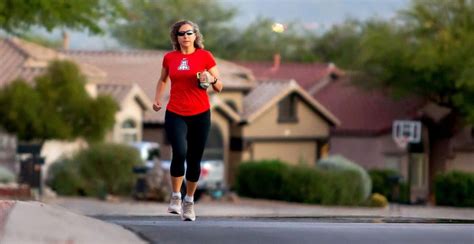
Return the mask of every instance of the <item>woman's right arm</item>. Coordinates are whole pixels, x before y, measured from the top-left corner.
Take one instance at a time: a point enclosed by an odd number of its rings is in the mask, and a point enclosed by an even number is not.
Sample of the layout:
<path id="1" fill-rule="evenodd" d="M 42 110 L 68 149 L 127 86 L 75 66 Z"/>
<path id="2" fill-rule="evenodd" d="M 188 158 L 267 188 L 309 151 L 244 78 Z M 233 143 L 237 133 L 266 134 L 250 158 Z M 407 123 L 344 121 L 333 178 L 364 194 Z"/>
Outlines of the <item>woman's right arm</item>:
<path id="1" fill-rule="evenodd" d="M 167 68 L 162 67 L 161 74 L 159 79 L 157 83 L 155 95 L 155 100 L 153 105 L 153 109 L 156 111 L 157 111 L 161 110 L 162 106 L 162 104 L 161 100 L 163 96 L 163 94 L 166 88 L 166 83 L 169 77 L 168 78 L 169 74 Z"/>

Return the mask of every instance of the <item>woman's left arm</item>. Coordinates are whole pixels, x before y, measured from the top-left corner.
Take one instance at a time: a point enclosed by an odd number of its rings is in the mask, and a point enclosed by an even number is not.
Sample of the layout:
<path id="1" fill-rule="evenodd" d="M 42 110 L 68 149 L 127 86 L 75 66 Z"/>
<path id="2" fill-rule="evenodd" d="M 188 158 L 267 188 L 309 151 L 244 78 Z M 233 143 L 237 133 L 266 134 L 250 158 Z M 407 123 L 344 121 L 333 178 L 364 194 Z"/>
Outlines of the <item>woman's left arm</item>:
<path id="1" fill-rule="evenodd" d="M 221 80 L 220 79 L 219 72 L 216 66 L 215 66 L 208 70 L 208 72 L 215 78 L 213 79 L 217 82 L 213 84 L 212 83 L 212 87 L 214 91 L 219 93 L 221 92 L 223 88 L 223 84 Z"/>

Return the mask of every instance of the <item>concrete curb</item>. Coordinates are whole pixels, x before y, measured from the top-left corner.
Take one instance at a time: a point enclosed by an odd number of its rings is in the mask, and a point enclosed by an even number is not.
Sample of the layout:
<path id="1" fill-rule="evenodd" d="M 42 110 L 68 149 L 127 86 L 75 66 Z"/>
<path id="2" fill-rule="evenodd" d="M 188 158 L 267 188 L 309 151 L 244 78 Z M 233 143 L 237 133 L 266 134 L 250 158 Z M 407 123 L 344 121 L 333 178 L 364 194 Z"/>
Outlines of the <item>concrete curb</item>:
<path id="1" fill-rule="evenodd" d="M 3 224 L 2 232 L 3 234 L 0 238 L 0 243 L 146 243 L 130 231 L 125 229 L 121 226 L 105 222 L 92 218 L 73 213 L 59 206 L 54 206 L 39 202 L 7 201 L 0 201 L 0 206 L 1 220 Z"/>
<path id="2" fill-rule="evenodd" d="M 461 208 L 433 206 L 420 206 L 392 204 L 384 208 L 378 208 L 342 206 L 330 206 L 292 203 L 270 200 L 240 198 L 236 201 L 208 201 L 202 200 L 198 202 L 195 207 L 197 215 L 203 217 L 298 217 L 355 216 L 365 216 L 395 218 L 414 218 L 447 219 L 474 220 L 474 208 Z M 150 202 L 146 202 L 123 199 L 119 201 L 103 201 L 91 198 L 71 198 L 59 197 L 59 198 L 47 200 L 49 204 L 63 207 L 71 211 L 82 215 L 91 216 L 171 216 L 167 212 L 168 203 Z"/>

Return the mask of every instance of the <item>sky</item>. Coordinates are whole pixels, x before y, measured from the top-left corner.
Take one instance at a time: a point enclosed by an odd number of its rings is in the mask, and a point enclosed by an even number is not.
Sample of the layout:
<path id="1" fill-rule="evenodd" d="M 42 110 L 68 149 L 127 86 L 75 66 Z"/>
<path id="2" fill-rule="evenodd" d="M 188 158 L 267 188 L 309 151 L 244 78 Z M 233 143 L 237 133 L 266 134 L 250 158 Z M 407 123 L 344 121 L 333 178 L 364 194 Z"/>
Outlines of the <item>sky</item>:
<path id="1" fill-rule="evenodd" d="M 328 29 L 335 24 L 341 23 L 348 18 L 354 18 L 362 20 L 373 17 L 386 18 L 393 17 L 399 9 L 406 8 L 409 4 L 409 0 L 217 0 L 224 6 L 232 6 L 238 8 L 238 13 L 234 20 L 234 24 L 240 27 L 244 27 L 260 16 L 270 18 L 278 22 L 283 24 L 294 21 L 304 23 L 307 28 L 312 30 L 323 31 Z M 70 32 L 71 44 L 70 49 L 77 49 L 95 50 L 108 49 L 115 49 L 120 46 L 113 38 L 106 36 L 91 36 L 86 33 L 78 32 Z M 55 39 L 60 39 L 60 34 L 59 30 L 47 35 Z"/>

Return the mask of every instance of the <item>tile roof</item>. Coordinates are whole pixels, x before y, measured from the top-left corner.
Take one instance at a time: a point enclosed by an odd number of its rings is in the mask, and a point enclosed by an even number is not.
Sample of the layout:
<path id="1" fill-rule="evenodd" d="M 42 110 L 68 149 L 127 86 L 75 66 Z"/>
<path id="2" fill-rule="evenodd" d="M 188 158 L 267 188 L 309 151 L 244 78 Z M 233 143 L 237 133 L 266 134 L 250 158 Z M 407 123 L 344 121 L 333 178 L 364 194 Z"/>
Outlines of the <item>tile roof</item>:
<path id="1" fill-rule="evenodd" d="M 337 125 L 340 123 L 336 116 L 335 116 L 322 105 L 316 101 L 299 85 L 293 80 L 270 81 L 261 82 L 248 94 L 244 98 L 244 109 L 241 115 L 244 120 L 245 121 L 249 122 L 256 118 L 265 111 L 285 97 L 289 94 L 296 93 L 312 107 L 312 108 L 321 113 L 321 115 L 333 125 Z"/>
<path id="2" fill-rule="evenodd" d="M 34 50 L 35 47 L 41 51 L 43 47 L 36 45 L 28 45 L 28 49 L 23 49 L 24 42 L 16 38 L 10 38 L 6 39 L 0 39 L 0 87 L 5 85 L 18 78 L 21 78 L 31 82 L 34 77 L 44 72 L 44 68 L 48 61 L 46 58 L 38 57 L 38 54 Z"/>
<path id="3" fill-rule="evenodd" d="M 55 50 L 33 43 L 25 41 L 21 39 L 13 37 L 13 38 L 0 39 L 0 86 L 7 84 L 17 78 L 22 78 L 30 82 L 37 76 L 43 74 L 51 61 L 68 59 L 68 57 Z M 87 76 L 88 80 L 93 81 L 102 81 L 105 75 L 103 71 L 94 66 L 82 63 L 78 63 L 82 73 Z"/>
<path id="4" fill-rule="evenodd" d="M 248 68 L 253 71 L 255 78 L 260 81 L 275 80 L 289 80 L 293 79 L 297 81 L 299 85 L 308 91 L 319 81 L 332 73 L 343 73 L 332 64 L 322 63 L 282 63 L 278 65 L 278 68 L 274 68 L 274 64 L 271 62 L 236 62 L 236 63 Z"/>
<path id="5" fill-rule="evenodd" d="M 134 85 L 131 84 L 121 84 L 115 83 L 117 84 L 109 83 L 106 83 L 102 84 L 97 84 L 97 92 L 101 94 L 104 94 L 109 95 L 112 97 L 120 104 L 121 100 L 122 102 L 132 89 Z"/>
<path id="6" fill-rule="evenodd" d="M 375 135 L 390 132 L 394 120 L 405 119 L 413 119 L 419 116 L 419 111 L 426 103 L 422 98 L 412 97 L 402 98 L 398 100 L 391 97 L 380 90 L 367 90 L 355 85 L 349 77 L 337 80 L 334 80 L 314 94 L 314 97 L 323 104 L 339 118 L 342 122 L 341 126 L 335 129 L 335 134 L 370 134 Z"/>
<path id="7" fill-rule="evenodd" d="M 12 38 L 0 39 L 0 87 L 9 83 L 17 78 L 22 78 L 31 83 L 36 76 L 43 74 L 46 70 L 49 63 L 54 60 L 64 60 L 69 59 L 69 57 L 56 50 L 44 47 L 40 45 L 17 38 L 13 37 Z M 82 73 L 87 76 L 88 81 L 97 82 L 103 82 L 106 75 L 106 73 L 97 67 L 86 63 L 76 62 L 78 65 Z M 124 96 L 124 93 L 131 90 L 113 84 L 101 83 L 102 85 L 98 87 L 98 92 L 104 92 L 109 93 L 120 103 Z"/>

